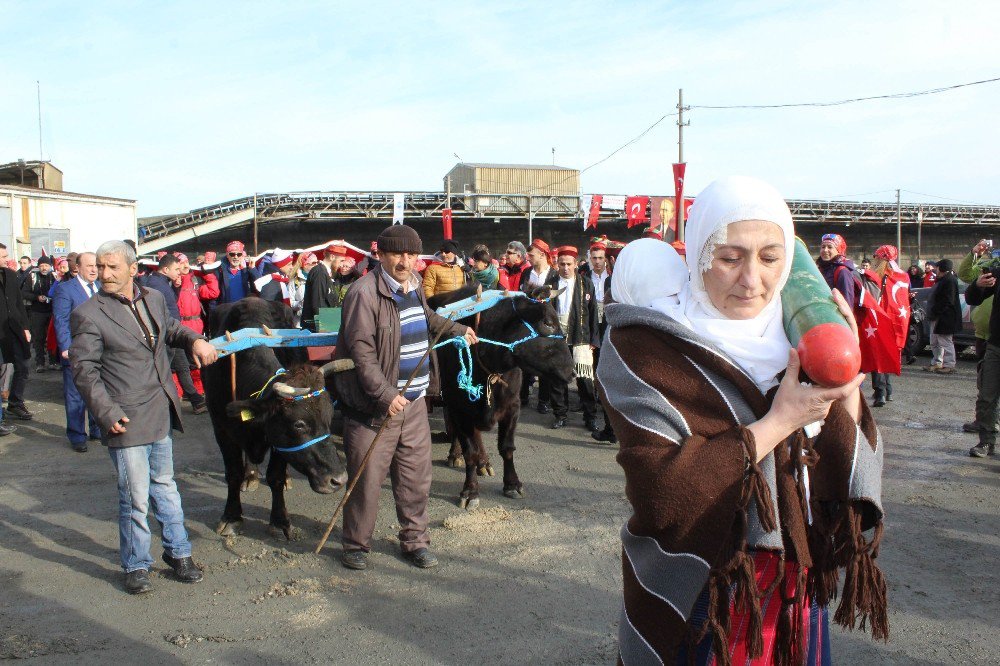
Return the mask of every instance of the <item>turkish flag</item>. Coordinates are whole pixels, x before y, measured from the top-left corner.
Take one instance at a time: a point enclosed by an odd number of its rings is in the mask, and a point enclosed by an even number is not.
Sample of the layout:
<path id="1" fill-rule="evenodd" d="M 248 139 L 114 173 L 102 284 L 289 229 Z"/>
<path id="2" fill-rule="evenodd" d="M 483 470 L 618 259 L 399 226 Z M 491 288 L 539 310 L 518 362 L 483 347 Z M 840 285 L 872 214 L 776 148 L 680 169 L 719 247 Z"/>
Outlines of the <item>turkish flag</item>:
<path id="1" fill-rule="evenodd" d="M 684 203 L 683 191 L 684 193 L 684 181 L 686 169 L 686 163 L 675 163 L 672 165 L 674 178 L 675 192 L 675 208 L 678 220 L 677 219 L 672 227 L 676 233 L 678 222 L 683 222 L 686 218 L 687 208 L 682 209 Z"/>
<path id="2" fill-rule="evenodd" d="M 601 209 L 601 205 L 603 200 L 603 195 L 593 195 L 587 223 L 585 229 L 596 228 Z"/>
<path id="3" fill-rule="evenodd" d="M 446 240 L 452 240 L 452 209 L 446 207 L 442 212 L 443 238 Z"/>
<path id="4" fill-rule="evenodd" d="M 900 349 L 897 345 L 895 320 L 891 313 L 886 312 L 867 289 L 861 288 L 858 306 L 855 310 L 860 338 L 859 343 L 861 354 L 861 371 L 866 373 L 871 372 L 889 373 L 897 375 L 901 375 L 901 362 Z"/>
<path id="5" fill-rule="evenodd" d="M 626 199 L 626 214 L 628 222 L 628 228 L 642 224 L 648 219 L 647 214 L 647 207 L 651 198 L 647 196 L 631 196 Z"/>
<path id="6" fill-rule="evenodd" d="M 880 305 L 887 315 L 893 319 L 897 347 L 901 350 L 905 347 L 908 331 L 910 315 L 909 286 L 909 281 L 907 273 L 901 270 L 895 262 L 889 262 L 889 268 L 886 273 L 880 301 Z"/>

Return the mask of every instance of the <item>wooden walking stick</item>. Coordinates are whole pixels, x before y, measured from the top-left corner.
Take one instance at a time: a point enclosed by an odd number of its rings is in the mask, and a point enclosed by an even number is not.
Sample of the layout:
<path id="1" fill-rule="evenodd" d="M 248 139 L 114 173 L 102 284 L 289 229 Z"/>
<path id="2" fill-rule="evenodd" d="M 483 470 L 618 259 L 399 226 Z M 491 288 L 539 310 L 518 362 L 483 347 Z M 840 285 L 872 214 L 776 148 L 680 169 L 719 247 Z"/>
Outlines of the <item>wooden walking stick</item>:
<path id="1" fill-rule="evenodd" d="M 366 467 L 380 438 L 386 429 L 392 417 L 386 414 L 360 465 L 333 514 L 322 537 L 314 551 L 315 554 L 319 554 L 327 541 L 334 528 L 339 515 L 358 482 Z M 442 328 L 428 347 L 402 389 L 398 391 L 398 396 L 404 395 L 415 378 L 417 373 L 444 332 L 445 328 Z M 447 317 L 448 321 L 451 321 L 451 317 Z"/>

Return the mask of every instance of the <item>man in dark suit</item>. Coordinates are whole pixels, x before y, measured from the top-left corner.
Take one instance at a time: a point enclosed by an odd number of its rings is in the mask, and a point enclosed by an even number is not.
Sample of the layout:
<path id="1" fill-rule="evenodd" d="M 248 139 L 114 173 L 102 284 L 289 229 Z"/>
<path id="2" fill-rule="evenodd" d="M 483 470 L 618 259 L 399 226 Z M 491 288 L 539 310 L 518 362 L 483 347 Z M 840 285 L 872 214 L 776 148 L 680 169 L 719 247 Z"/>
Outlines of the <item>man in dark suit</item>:
<path id="1" fill-rule="evenodd" d="M 119 240 L 103 243 L 96 252 L 101 290 L 70 314 L 72 340 L 69 355 L 75 383 L 101 429 L 102 441 L 107 447 L 118 475 L 120 551 L 126 590 L 134 595 L 152 590 L 148 572 L 152 563 L 147 512 L 152 497 L 154 514 L 162 527 L 163 559 L 183 582 L 199 582 L 203 575 L 193 562 L 179 494 L 174 479 L 171 429 L 181 429 L 179 400 L 171 376 L 168 346 L 188 349 L 199 366 L 215 362 L 218 353 L 207 340 L 171 317 L 161 293 L 137 286 L 134 281 L 138 268 L 134 249 Z"/>
<path id="2" fill-rule="evenodd" d="M 302 327 L 315 332 L 318 326 L 317 318 L 320 308 L 331 308 L 339 306 L 339 294 L 334 288 L 333 276 L 338 272 L 340 262 L 346 254 L 346 246 L 330 244 L 326 249 L 323 260 L 311 269 L 307 277 L 305 288 L 301 319 Z"/>
<path id="3" fill-rule="evenodd" d="M 69 350 L 71 343 L 70 316 L 72 311 L 87 301 L 99 291 L 101 285 L 97 280 L 96 254 L 90 252 L 84 252 L 77 257 L 78 273 L 74 279 L 62 281 L 56 284 L 53 299 L 53 318 L 63 377 L 63 390 L 67 424 L 66 431 L 69 442 L 74 451 L 82 453 L 87 452 L 88 429 L 90 440 L 100 440 L 100 430 L 92 414 L 88 415 L 86 407 L 73 379 L 69 358 Z"/>
<path id="4" fill-rule="evenodd" d="M 34 416 L 24 405 L 24 392 L 29 372 L 30 346 L 31 335 L 27 316 L 17 274 L 6 266 L 9 256 L 6 245 L 0 243 L 0 290 L 4 296 L 0 300 L 0 354 L 6 363 L 13 363 L 14 369 L 8 400 L 6 414 L 21 420 L 31 420 Z"/>
<path id="5" fill-rule="evenodd" d="M 585 428 L 592 433 L 596 431 L 596 402 L 593 379 L 593 352 L 599 346 L 596 301 L 592 282 L 577 273 L 578 250 L 570 245 L 558 248 L 557 268 L 559 275 L 558 286 L 561 291 L 555 302 L 557 315 L 567 343 L 574 358 L 577 388 L 583 407 Z M 568 410 L 568 384 L 557 383 L 551 387 L 551 400 L 555 420 L 551 428 L 556 429 L 565 427 Z"/>

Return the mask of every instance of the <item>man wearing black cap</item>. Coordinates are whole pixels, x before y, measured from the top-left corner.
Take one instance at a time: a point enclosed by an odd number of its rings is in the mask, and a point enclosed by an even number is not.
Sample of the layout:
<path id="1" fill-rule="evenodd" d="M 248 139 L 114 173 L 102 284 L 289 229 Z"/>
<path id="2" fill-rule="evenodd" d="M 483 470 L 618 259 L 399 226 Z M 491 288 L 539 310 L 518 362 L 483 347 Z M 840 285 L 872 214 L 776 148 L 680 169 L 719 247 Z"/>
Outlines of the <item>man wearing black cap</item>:
<path id="1" fill-rule="evenodd" d="M 34 351 L 36 372 L 42 372 L 48 369 L 56 369 L 55 364 L 50 360 L 46 345 L 48 326 L 52 316 L 52 303 L 49 294 L 55 281 L 52 271 L 52 259 L 44 255 L 38 259 L 38 271 L 31 275 L 30 279 L 25 282 L 22 292 L 26 302 L 31 302 L 28 310 L 32 344 Z"/>
<path id="2" fill-rule="evenodd" d="M 444 319 L 428 308 L 419 276 L 412 270 L 422 247 L 420 236 L 409 226 L 395 225 L 384 230 L 378 239 L 379 265 L 352 285 L 345 296 L 336 359 L 353 359 L 355 371 L 335 373 L 333 383 L 345 417 L 344 440 L 348 471 L 352 480 L 358 475 L 360 466 L 384 419 L 389 420 L 344 510 L 342 564 L 349 569 L 366 569 L 377 512 L 380 486 L 390 469 L 399 525 L 399 541 L 405 559 L 421 569 L 437 566 L 437 558 L 429 552 L 428 516 L 426 508 L 431 482 L 431 439 L 424 398 L 431 381 L 427 352 L 430 335 L 463 336 L 470 345 L 477 341 L 472 329 Z"/>
<path id="3" fill-rule="evenodd" d="M 439 254 L 441 260 L 431 263 L 424 272 L 423 287 L 425 296 L 429 298 L 435 295 L 456 290 L 464 286 L 466 274 L 459 262 L 460 248 L 454 240 L 448 239 L 442 243 Z"/>

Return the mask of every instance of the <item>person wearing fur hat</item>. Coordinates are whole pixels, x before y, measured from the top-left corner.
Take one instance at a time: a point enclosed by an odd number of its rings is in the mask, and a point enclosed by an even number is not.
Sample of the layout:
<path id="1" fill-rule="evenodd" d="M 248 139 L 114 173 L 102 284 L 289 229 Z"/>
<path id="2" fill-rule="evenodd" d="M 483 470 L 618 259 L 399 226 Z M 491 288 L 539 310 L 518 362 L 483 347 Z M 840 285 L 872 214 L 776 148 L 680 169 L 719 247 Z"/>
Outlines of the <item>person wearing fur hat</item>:
<path id="1" fill-rule="evenodd" d="M 465 272 L 460 262 L 461 249 L 454 240 L 446 239 L 442 244 L 439 251 L 440 261 L 433 262 L 425 270 L 423 276 L 423 286 L 425 297 L 430 298 L 435 295 L 456 290 L 465 285 Z"/>
<path id="2" fill-rule="evenodd" d="M 571 246 L 563 246 L 558 249 L 557 269 L 559 276 L 557 287 L 562 291 L 556 299 L 555 305 L 561 328 L 574 359 L 578 392 L 583 408 L 585 428 L 592 433 L 597 431 L 596 414 L 597 408 L 593 380 L 593 352 L 599 346 L 597 314 L 597 306 L 592 282 L 577 273 L 578 250 Z M 556 383 L 550 387 L 551 406 L 555 417 L 552 428 L 559 429 L 566 425 L 569 403 L 568 384 Z"/>
<path id="3" fill-rule="evenodd" d="M 953 335 L 962 330 L 962 309 L 959 293 L 958 280 L 953 270 L 953 262 L 949 259 L 941 259 L 936 265 L 936 280 L 928 298 L 927 316 L 930 322 L 932 357 L 931 364 L 922 368 L 926 371 L 932 371 L 942 374 L 951 374 L 955 372 L 956 358 Z"/>
<path id="4" fill-rule="evenodd" d="M 378 237 L 379 266 L 361 278 L 347 291 L 335 357 L 354 361 L 355 371 L 335 373 L 333 383 L 344 417 L 344 444 L 348 471 L 354 490 L 344 508 L 341 563 L 348 569 L 367 570 L 381 484 L 390 471 L 399 529 L 399 543 L 405 559 L 418 568 L 436 567 L 438 560 L 430 551 L 427 506 L 431 482 L 431 440 L 425 397 L 432 383 L 432 372 L 426 359 L 431 337 L 439 334 L 465 338 L 467 345 L 478 342 L 474 330 L 435 314 L 427 305 L 420 277 L 413 269 L 423 245 L 417 231 L 405 225 L 392 225 Z M 360 467 L 378 431 L 381 435 L 365 470 L 358 476 Z"/>
<path id="5" fill-rule="evenodd" d="M 331 243 L 324 252 L 322 260 L 309 272 L 306 283 L 301 318 L 302 327 L 312 331 L 317 331 L 319 310 L 323 308 L 335 308 L 341 305 L 338 292 L 334 288 L 333 276 L 337 273 L 341 261 L 346 255 L 346 246 Z"/>
<path id="6" fill-rule="evenodd" d="M 845 239 L 838 234 L 831 234 L 822 235 L 819 256 L 817 264 L 828 285 L 832 289 L 837 288 L 848 303 L 853 305 L 857 303 L 859 280 L 854 262 L 846 257 L 847 245 Z"/>
<path id="7" fill-rule="evenodd" d="M 57 280 L 52 270 L 53 260 L 49 257 L 44 255 L 38 258 L 38 269 L 25 284 L 22 294 L 26 301 L 31 301 L 28 309 L 29 323 L 35 360 L 35 367 L 37 372 L 43 372 L 48 369 L 54 370 L 59 368 L 46 350 L 46 341 L 48 328 L 52 315 L 52 300 L 49 294 Z"/>

